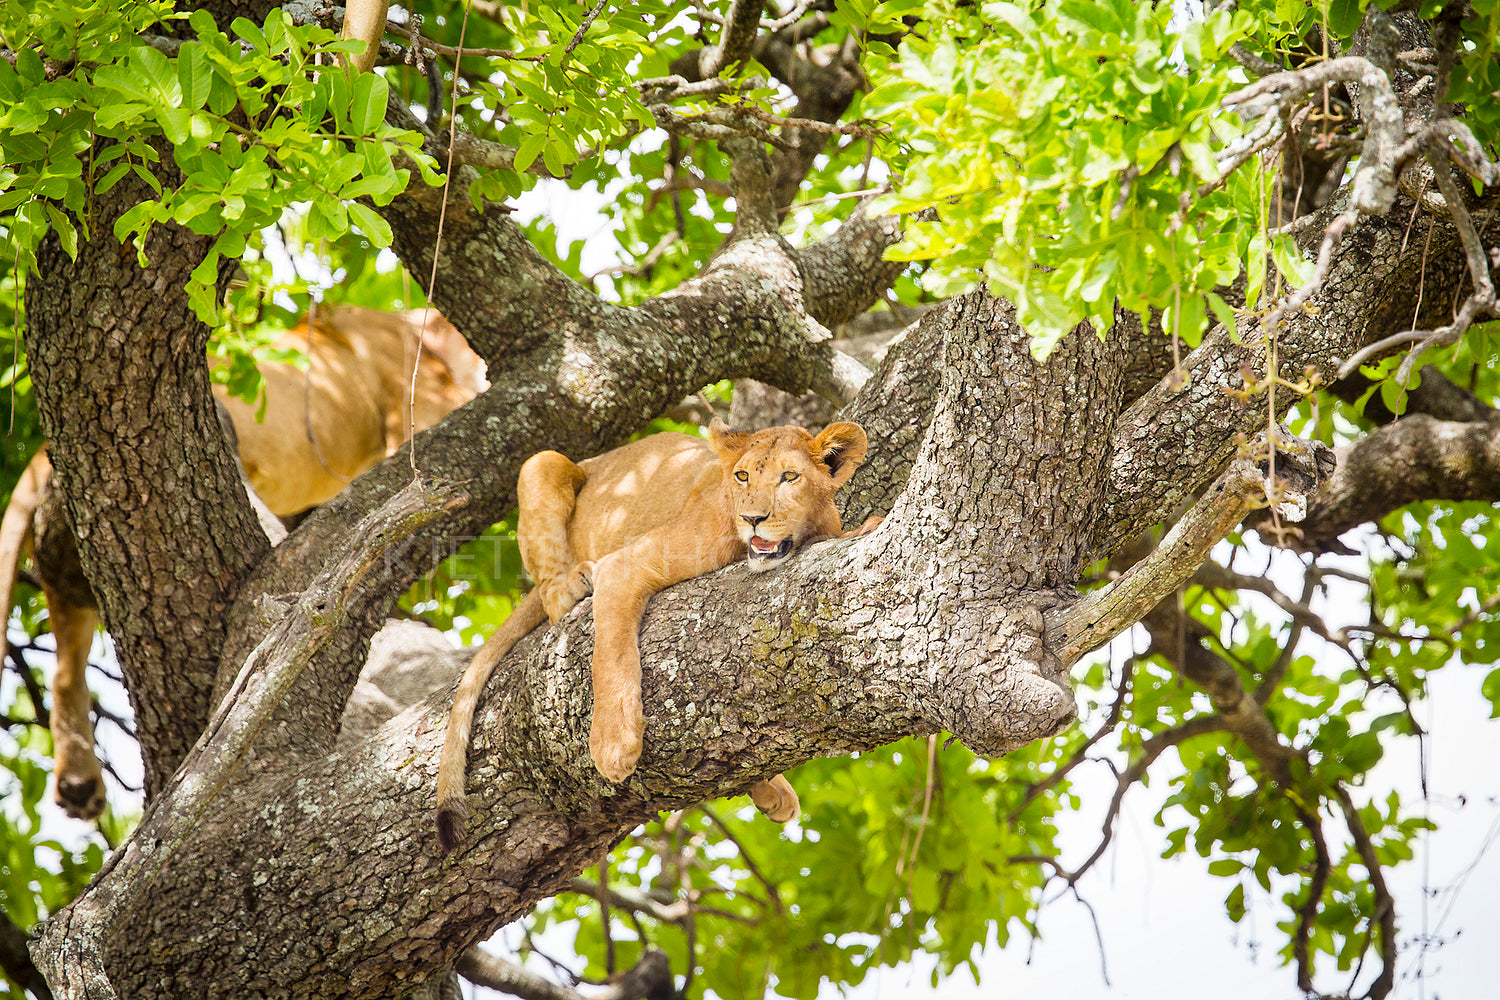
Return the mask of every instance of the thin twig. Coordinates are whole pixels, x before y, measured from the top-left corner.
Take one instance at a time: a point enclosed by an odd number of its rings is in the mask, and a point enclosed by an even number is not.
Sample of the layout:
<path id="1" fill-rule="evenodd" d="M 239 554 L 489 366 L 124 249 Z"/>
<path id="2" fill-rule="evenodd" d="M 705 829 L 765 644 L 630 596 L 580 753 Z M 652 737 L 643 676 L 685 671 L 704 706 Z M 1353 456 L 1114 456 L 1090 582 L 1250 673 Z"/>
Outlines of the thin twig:
<path id="1" fill-rule="evenodd" d="M 1307 886 L 1307 895 L 1302 905 L 1297 909 L 1298 924 L 1293 943 L 1297 966 L 1298 987 L 1306 994 L 1313 995 L 1312 968 L 1309 952 L 1309 943 L 1314 924 L 1331 871 L 1331 859 L 1323 833 L 1315 812 L 1304 807 L 1292 796 L 1287 798 L 1314 845 L 1315 862 Z"/>
<path id="2" fill-rule="evenodd" d="M 764 886 L 776 912 L 785 913 L 784 906 L 777 888 L 762 872 L 744 846 L 733 834 L 726 824 L 707 805 L 701 804 L 696 807 L 707 817 L 736 848 L 750 873 Z"/>
<path id="3" fill-rule="evenodd" d="M 1101 840 L 1092 853 L 1078 868 L 1062 877 L 1069 886 L 1074 885 L 1102 856 L 1113 838 L 1115 820 L 1118 816 L 1126 791 L 1139 780 L 1150 766 L 1166 750 L 1192 738 L 1229 729 L 1227 721 L 1221 715 L 1206 715 L 1193 718 L 1151 737 L 1145 742 L 1137 759 L 1120 775 L 1105 817 L 1101 825 Z"/>
<path id="4" fill-rule="evenodd" d="M 1122 665 L 1121 677 L 1116 687 L 1116 696 L 1106 720 L 1062 766 L 1056 768 L 1044 779 L 1031 785 L 1027 790 L 1021 802 L 1007 817 L 1007 821 L 1013 823 L 1019 819 L 1021 814 L 1037 797 L 1058 785 L 1073 770 L 1087 759 L 1087 752 L 1106 736 L 1115 730 L 1123 716 L 1124 707 L 1130 691 L 1137 657 L 1132 654 Z"/>
<path id="5" fill-rule="evenodd" d="M 1393 984 L 1397 949 L 1397 942 L 1394 901 L 1384 879 L 1384 871 L 1377 852 L 1358 810 L 1345 787 L 1340 782 L 1333 787 L 1333 794 L 1339 803 L 1348 829 L 1353 839 L 1374 895 L 1375 911 L 1371 916 L 1372 932 L 1378 927 L 1379 945 L 1382 967 L 1375 981 L 1365 995 L 1370 1000 L 1381 1000 L 1389 994 Z"/>
<path id="6" fill-rule="evenodd" d="M 570 55 L 581 42 L 588 29 L 603 10 L 609 0 L 599 0 L 583 19 L 574 36 L 564 50 L 564 55 Z"/>

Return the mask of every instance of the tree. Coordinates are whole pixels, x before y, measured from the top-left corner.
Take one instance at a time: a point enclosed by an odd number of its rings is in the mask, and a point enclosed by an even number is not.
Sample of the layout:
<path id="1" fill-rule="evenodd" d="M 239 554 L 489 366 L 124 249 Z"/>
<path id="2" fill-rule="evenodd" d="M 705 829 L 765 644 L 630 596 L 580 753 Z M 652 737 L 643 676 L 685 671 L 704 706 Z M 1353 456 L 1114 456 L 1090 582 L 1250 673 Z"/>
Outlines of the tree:
<path id="1" fill-rule="evenodd" d="M 1039 4 L 797 3 L 775 13 L 747 0 L 680 15 L 669 5 L 421 5 L 379 45 L 380 73 L 346 65 L 334 7 L 162 3 L 62 3 L 0 13 L 4 222 L 39 420 L 135 711 L 148 801 L 137 828 L 72 904 L 49 914 L 29 950 L 57 996 L 400 996 L 440 977 L 477 940 L 561 890 L 639 825 L 805 762 L 927 737 L 899 753 L 927 776 L 920 812 L 859 807 L 897 878 L 869 918 L 770 878 L 764 941 L 871 929 L 881 944 L 833 945 L 815 963 L 773 965 L 780 989 L 801 995 L 923 946 L 962 963 L 988 927 L 1027 926 L 1045 884 L 1072 887 L 1100 855 L 1064 867 L 1052 843 L 1070 772 L 1111 732 L 1127 758 L 1111 808 L 1170 749 L 1186 766 L 1167 852 L 1193 845 L 1234 881 L 1227 907 L 1278 906 L 1284 954 L 1303 988 L 1390 993 L 1399 939 L 1384 870 L 1409 855 L 1422 819 L 1358 789 L 1389 735 L 1419 733 L 1409 704 L 1447 661 L 1488 662 L 1495 586 L 1482 550 L 1493 516 L 1432 501 L 1494 501 L 1491 255 L 1483 242 L 1497 187 L 1493 3 L 1244 5 L 1186 14 L 1113 0 Z M 432 835 L 432 781 L 446 708 L 439 696 L 363 733 L 341 724 L 372 637 L 395 600 L 448 549 L 507 514 L 520 461 L 544 447 L 583 457 L 613 446 L 700 387 L 732 377 L 833 398 L 876 442 L 843 502 L 846 524 L 885 514 L 874 535 L 816 546 L 768 581 L 734 568 L 660 594 L 642 624 L 648 745 L 638 775 L 618 786 L 593 773 L 586 754 L 590 617 L 582 612 L 516 648 L 477 716 L 467 844 L 444 856 Z M 213 412 L 205 351 L 238 264 L 255 260 L 258 234 L 299 203 L 310 242 L 390 244 L 425 293 L 489 362 L 490 389 L 322 507 L 273 548 L 258 525 Z M 1308 607 L 1325 571 L 1310 563 L 1301 597 L 1203 557 L 1245 518 L 1269 544 L 1312 553 L 1339 549 L 1343 531 L 1397 513 L 1410 556 L 1372 571 L 1370 626 L 1336 635 Z M 610 190 L 632 263 L 602 293 L 504 203 L 543 176 Z M 926 308 L 870 374 L 828 336 L 889 297 Z M 830 793 L 829 847 L 852 851 L 847 769 L 831 763 L 811 772 Z M 1150 641 L 1113 676 L 1083 656 L 1137 623 Z M 694 954 L 671 968 L 717 991 L 742 989 L 723 958 Z M 1290 614 L 1286 625 L 1244 615 L 1237 591 L 1269 592 Z M 1298 645 L 1321 630 L 1350 660 L 1334 677 Z M 1110 706 L 1079 729 L 1070 675 Z M 661 834 L 682 839 L 710 820 L 695 813 Z M 682 865 L 679 902 L 705 887 Z M 851 203 L 900 176 L 887 198 Z M 379 31 L 387 12 L 355 4 Z M 1434 542 L 1472 538 L 1466 556 Z"/>

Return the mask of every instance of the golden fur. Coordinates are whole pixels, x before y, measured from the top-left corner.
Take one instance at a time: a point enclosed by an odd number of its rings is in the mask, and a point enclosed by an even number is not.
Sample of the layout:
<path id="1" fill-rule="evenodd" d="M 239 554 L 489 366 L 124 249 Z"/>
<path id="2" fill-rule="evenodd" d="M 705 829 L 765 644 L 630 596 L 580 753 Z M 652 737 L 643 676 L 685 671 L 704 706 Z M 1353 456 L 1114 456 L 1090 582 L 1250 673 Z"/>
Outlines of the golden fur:
<path id="1" fill-rule="evenodd" d="M 557 621 L 592 590 L 595 630 L 592 666 L 593 715 L 588 746 L 599 773 L 618 782 L 633 772 L 642 749 L 643 722 L 637 631 L 646 604 L 657 591 L 745 558 L 754 570 L 768 569 L 789 557 L 798 545 L 844 534 L 832 496 L 863 459 L 868 443 L 863 429 L 849 422 L 835 423 L 816 436 L 795 426 L 745 433 L 731 431 L 715 419 L 708 440 L 678 433 L 657 434 L 577 464 L 555 451 L 536 454 L 523 465 L 518 480 L 519 517 L 517 535 L 523 561 L 537 586 L 478 651 L 457 689 L 442 754 L 437 785 L 439 839 L 447 850 L 460 843 L 466 818 L 465 767 L 475 706 L 494 668 L 514 644 L 544 620 Z M 756 785 L 751 798 L 770 818 L 785 822 L 798 814 L 797 797 L 780 775 Z"/>
<path id="2" fill-rule="evenodd" d="M 443 317 L 432 310 L 389 313 L 346 306 L 321 309 L 311 329 L 306 321 L 279 338 L 277 346 L 298 348 L 308 356 L 307 370 L 288 364 L 261 364 L 266 396 L 264 420 L 256 421 L 258 407 L 230 397 L 217 385 L 214 390 L 232 421 L 248 480 L 274 513 L 285 518 L 327 501 L 358 475 L 392 453 L 403 443 L 413 419 L 420 432 L 485 389 L 483 362 Z M 103 778 L 94 751 L 90 696 L 84 673 L 98 615 L 77 566 L 38 565 L 57 651 L 51 719 L 55 758 L 55 800 L 72 816 L 91 820 L 105 805 Z M 0 604 L 8 616 L 19 560 L 33 530 L 33 518 L 53 471 L 44 447 L 26 468 L 0 522 Z M 70 545 L 68 553 L 37 553 L 38 561 L 77 562 Z M 78 586 L 64 586 L 71 574 L 80 577 Z M 0 631 L 0 661 L 5 656 L 5 636 Z M 414 406 L 409 404 L 416 365 Z"/>
<path id="3" fill-rule="evenodd" d="M 345 306 L 319 309 L 311 329 L 306 321 L 279 337 L 274 346 L 299 349 L 308 358 L 307 370 L 288 364 L 261 364 L 266 419 L 254 419 L 260 405 L 218 393 L 238 434 L 240 455 L 250 482 L 273 512 L 284 517 L 328 501 L 355 477 L 396 451 L 409 435 L 413 418 L 417 432 L 426 429 L 484 389 L 483 363 L 451 325 L 435 311 L 415 310 L 397 314 Z M 421 347 L 412 405 L 413 369 Z"/>

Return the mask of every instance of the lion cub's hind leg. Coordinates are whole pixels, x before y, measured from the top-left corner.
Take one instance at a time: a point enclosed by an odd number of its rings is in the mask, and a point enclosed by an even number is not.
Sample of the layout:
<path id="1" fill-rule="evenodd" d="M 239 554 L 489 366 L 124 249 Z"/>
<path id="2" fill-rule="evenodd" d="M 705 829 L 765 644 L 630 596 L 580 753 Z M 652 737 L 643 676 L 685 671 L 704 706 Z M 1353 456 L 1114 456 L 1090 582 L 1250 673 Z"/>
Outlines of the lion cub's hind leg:
<path id="1" fill-rule="evenodd" d="M 587 480 L 587 474 L 582 468 L 558 452 L 546 451 L 533 456 L 521 467 L 517 485 L 520 510 L 516 532 L 523 563 L 534 580 L 550 622 L 555 623 L 593 590 L 593 562 L 574 563 L 568 531 L 579 491 Z"/>
<path id="2" fill-rule="evenodd" d="M 779 774 L 771 779 L 758 782 L 751 788 L 750 795 L 753 802 L 759 810 L 772 820 L 779 823 L 786 823 L 800 816 L 800 806 L 796 792 L 784 776 Z"/>

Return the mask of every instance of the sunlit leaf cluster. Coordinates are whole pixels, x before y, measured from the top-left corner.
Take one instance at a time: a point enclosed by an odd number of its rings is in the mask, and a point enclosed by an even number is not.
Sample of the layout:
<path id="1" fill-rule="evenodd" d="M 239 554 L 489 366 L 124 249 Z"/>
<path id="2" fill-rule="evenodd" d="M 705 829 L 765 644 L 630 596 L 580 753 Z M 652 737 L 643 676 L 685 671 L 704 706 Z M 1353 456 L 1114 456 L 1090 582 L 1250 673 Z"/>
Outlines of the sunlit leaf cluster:
<path id="1" fill-rule="evenodd" d="M 1202 297 L 1240 272 L 1255 234 L 1261 192 L 1248 174 L 1221 188 L 1215 155 L 1239 135 L 1240 125 L 1218 107 L 1233 83 L 1219 67 L 1229 46 L 1247 36 L 1248 19 L 1224 11 L 1181 20 L 1170 5 L 1135 4 L 1126 0 L 1061 0 L 1037 5 L 932 3 L 921 28 L 904 41 L 895 61 L 875 71 L 880 84 L 866 103 L 870 112 L 895 122 L 905 155 L 898 159 L 904 182 L 891 205 L 899 211 L 936 210 L 936 219 L 911 225 L 897 254 L 932 262 L 924 280 L 933 291 L 949 292 L 983 279 L 995 293 L 1015 302 L 1040 357 L 1077 322 L 1087 319 L 1101 332 L 1112 327 L 1114 303 L 1133 310 L 1166 309 L 1168 328 L 1196 337 L 1205 319 Z"/>
<path id="2" fill-rule="evenodd" d="M 64 20 L 44 18 L 30 6 L 9 5 L 0 12 L 0 38 L 18 54 L 14 64 L 0 60 L 0 143 L 7 165 L 0 173 L 0 217 L 4 223 L 4 257 L 18 262 L 21 277 L 36 268 L 36 249 L 50 229 L 71 256 L 94 227 L 93 200 L 129 177 L 150 188 L 146 196 L 112 223 L 113 236 L 133 246 L 144 264 L 146 236 L 153 226 L 169 220 L 216 241 L 188 284 L 193 308 L 207 321 L 219 320 L 218 279 L 222 261 L 238 259 L 266 226 L 274 225 L 288 208 L 305 203 L 312 237 L 336 238 L 356 227 L 379 246 L 390 243 L 389 226 L 360 198 L 382 205 L 405 187 L 411 171 L 395 165 L 394 152 L 421 160 L 414 137 L 384 125 L 388 85 L 379 74 L 350 75 L 334 66 L 334 56 L 358 46 L 321 27 L 296 25 L 278 9 L 261 26 L 237 18 L 232 39 L 201 9 L 187 19 L 196 39 L 156 47 L 139 32 L 149 24 L 177 18 L 168 2 L 53 11 Z M 89 49 L 71 47 L 86 34 Z M 159 169 L 167 157 L 176 170 Z"/>

